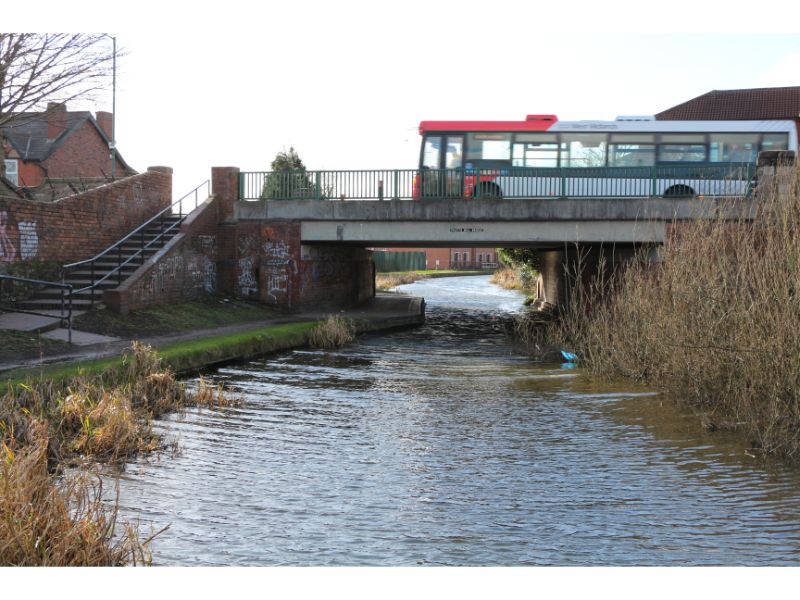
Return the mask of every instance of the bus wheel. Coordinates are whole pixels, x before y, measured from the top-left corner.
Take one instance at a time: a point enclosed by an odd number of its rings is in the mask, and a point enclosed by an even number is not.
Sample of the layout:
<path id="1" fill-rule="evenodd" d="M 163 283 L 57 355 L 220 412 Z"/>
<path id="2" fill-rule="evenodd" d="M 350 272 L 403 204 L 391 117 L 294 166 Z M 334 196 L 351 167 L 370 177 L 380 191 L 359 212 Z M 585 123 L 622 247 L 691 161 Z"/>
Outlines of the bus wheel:
<path id="1" fill-rule="evenodd" d="M 502 193 L 500 189 L 496 184 L 492 183 L 482 183 L 480 187 L 480 198 L 498 199 L 502 198 Z"/>
<path id="2" fill-rule="evenodd" d="M 663 197 L 691 197 L 696 195 L 693 189 L 687 185 L 680 184 L 669 187 L 664 193 Z"/>

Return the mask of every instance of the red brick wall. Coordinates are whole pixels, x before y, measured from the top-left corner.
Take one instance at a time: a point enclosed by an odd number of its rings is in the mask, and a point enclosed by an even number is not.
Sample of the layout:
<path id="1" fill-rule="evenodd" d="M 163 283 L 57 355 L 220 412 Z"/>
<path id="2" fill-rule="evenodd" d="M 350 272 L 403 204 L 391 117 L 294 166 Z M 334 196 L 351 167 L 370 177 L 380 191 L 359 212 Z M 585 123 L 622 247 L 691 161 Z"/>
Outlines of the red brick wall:
<path id="1" fill-rule="evenodd" d="M 110 245 L 162 209 L 170 204 L 172 193 L 172 172 L 149 171 L 53 202 L 5 199 L 0 200 L 0 263 L 33 259 L 58 261 L 63 263 L 88 258 Z"/>
<path id="2" fill-rule="evenodd" d="M 108 146 L 94 126 L 90 121 L 85 121 L 81 127 L 68 136 L 64 142 L 42 163 L 49 177 L 110 177 L 112 163 Z M 130 175 L 132 172 L 124 170 L 118 160 L 116 167 L 116 176 Z"/>
<path id="3" fill-rule="evenodd" d="M 115 311 L 122 314 L 149 306 L 180 302 L 217 292 L 217 231 L 219 203 L 218 198 L 212 198 L 192 212 L 181 225 L 180 233 L 136 271 L 118 288 L 104 292 L 103 302 Z"/>
<path id="4" fill-rule="evenodd" d="M 300 222 L 268 222 L 264 223 L 239 223 L 222 226 L 219 231 L 219 270 L 218 281 L 220 291 L 236 297 L 258 299 L 264 303 L 291 309 L 325 307 L 343 307 L 355 305 L 374 296 L 374 266 L 370 252 L 362 248 L 318 245 L 300 245 Z"/>

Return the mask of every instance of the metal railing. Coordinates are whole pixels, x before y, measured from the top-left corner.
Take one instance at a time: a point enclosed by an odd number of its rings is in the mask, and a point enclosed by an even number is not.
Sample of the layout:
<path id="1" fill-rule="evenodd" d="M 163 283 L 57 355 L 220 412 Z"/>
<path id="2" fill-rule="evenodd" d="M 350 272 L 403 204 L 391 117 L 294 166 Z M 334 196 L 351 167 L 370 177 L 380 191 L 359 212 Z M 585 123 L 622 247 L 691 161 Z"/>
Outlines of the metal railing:
<path id="1" fill-rule="evenodd" d="M 638 167 L 517 167 L 482 169 L 424 169 L 376 170 L 240 172 L 238 197 L 242 200 L 281 200 L 304 199 L 329 200 L 373 200 L 437 198 L 551 198 L 684 196 L 688 195 L 721 196 L 745 195 L 751 191 L 757 169 L 753 163 L 720 163 L 696 165 L 662 165 Z"/>
<path id="2" fill-rule="evenodd" d="M 17 283 L 21 284 L 39 286 L 46 288 L 55 288 L 60 289 L 60 308 L 58 317 L 63 325 L 68 329 L 68 343 L 72 344 L 72 321 L 73 305 L 72 301 L 73 293 L 73 286 L 62 282 L 57 282 L 27 278 L 5 275 L 0 275 L 0 311 L 13 312 L 55 318 L 53 314 L 19 308 L 14 301 L 6 303 L 6 297 L 14 297 L 13 286 Z M 8 293 L 6 282 L 10 282 L 12 286 L 12 292 Z M 22 299 L 17 302 L 23 302 L 26 300 Z"/>
<path id="3" fill-rule="evenodd" d="M 73 290 L 74 294 L 90 291 L 90 306 L 94 306 L 95 298 L 95 289 L 103 282 L 116 275 L 116 284 L 120 286 L 123 280 L 122 269 L 138 258 L 138 266 L 144 264 L 144 252 L 161 240 L 164 236 L 180 226 L 188 215 L 199 206 L 200 200 L 199 190 L 205 186 L 207 192 L 204 200 L 210 197 L 210 181 L 206 180 L 192 190 L 152 217 L 107 248 L 91 258 L 68 264 L 63 266 L 64 278 L 68 271 L 84 268 L 89 268 L 90 284 Z M 109 271 L 100 277 L 96 277 L 97 263 L 102 259 L 116 261 L 116 265 Z M 139 247 L 123 260 L 123 246 L 127 242 L 135 243 L 139 241 Z M 145 230 L 153 225 L 159 226 L 159 230 L 149 241 L 145 241 Z M 184 203 L 194 207 L 184 212 Z M 173 221 L 167 224 L 168 219 Z"/>

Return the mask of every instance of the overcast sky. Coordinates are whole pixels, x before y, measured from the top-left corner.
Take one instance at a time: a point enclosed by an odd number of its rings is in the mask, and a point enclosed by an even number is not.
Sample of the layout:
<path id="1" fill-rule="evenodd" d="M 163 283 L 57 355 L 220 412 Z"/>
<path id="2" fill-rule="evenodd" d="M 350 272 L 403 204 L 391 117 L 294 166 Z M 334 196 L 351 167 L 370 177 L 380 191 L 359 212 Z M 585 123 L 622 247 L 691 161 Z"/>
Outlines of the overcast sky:
<path id="1" fill-rule="evenodd" d="M 218 0 L 212 4 L 133 3 L 117 14 L 109 13 L 109 3 L 91 2 L 48 5 L 46 19 L 23 14 L 11 20 L 15 30 L 109 31 L 128 53 L 117 65 L 117 139 L 120 152 L 137 171 L 158 164 L 175 168 L 175 193 L 189 189 L 209 177 L 211 165 L 234 165 L 246 170 L 266 170 L 277 151 L 294 146 L 310 169 L 412 168 L 417 164 L 419 143 L 418 124 L 423 119 L 522 119 L 529 113 L 553 113 L 561 119 L 611 119 L 620 114 L 652 114 L 713 89 L 800 85 L 800 36 L 796 33 L 745 33 L 755 22 L 768 21 L 770 27 L 798 26 L 800 20 L 770 3 L 770 15 L 784 14 L 784 19 L 760 19 L 751 4 L 726 3 L 726 11 L 700 9 L 697 3 L 671 3 L 671 14 L 654 17 L 643 12 L 648 3 L 585 5 L 573 2 L 560 11 L 535 2 L 352 2 L 260 4 Z M 111 91 L 95 105 L 70 107 L 111 110 Z M 671 33 L 700 29 L 718 30 L 714 33 Z"/>

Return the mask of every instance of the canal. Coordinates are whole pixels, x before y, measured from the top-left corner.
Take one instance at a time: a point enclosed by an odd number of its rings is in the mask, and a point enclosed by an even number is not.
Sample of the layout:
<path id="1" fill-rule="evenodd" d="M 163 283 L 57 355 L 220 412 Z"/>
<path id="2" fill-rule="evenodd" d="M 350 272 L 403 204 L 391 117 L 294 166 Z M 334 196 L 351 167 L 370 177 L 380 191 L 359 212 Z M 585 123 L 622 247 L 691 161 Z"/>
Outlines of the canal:
<path id="1" fill-rule="evenodd" d="M 154 563 L 170 565 L 795 565 L 800 564 L 800 472 L 778 465 L 764 466 L 747 456 L 742 439 L 703 432 L 696 418 L 645 389 L 587 383 L 577 372 L 557 365 L 535 365 L 514 349 L 505 336 L 502 321 L 521 307 L 521 295 L 494 287 L 485 276 L 424 280 L 401 288 L 427 299 L 428 322 L 415 330 L 365 336 L 341 351 L 296 351 L 221 369 L 212 376 L 244 397 L 244 406 L 219 411 L 197 410 L 159 422 L 160 431 L 179 440 L 179 453 L 135 460 L 121 474 L 120 491 L 123 519 L 139 519 L 144 530 L 171 525 L 153 544 Z"/>

